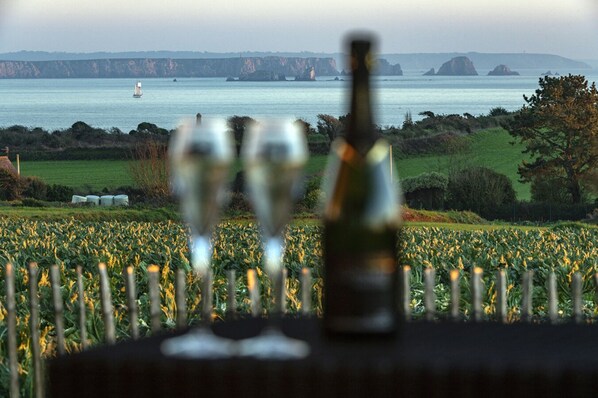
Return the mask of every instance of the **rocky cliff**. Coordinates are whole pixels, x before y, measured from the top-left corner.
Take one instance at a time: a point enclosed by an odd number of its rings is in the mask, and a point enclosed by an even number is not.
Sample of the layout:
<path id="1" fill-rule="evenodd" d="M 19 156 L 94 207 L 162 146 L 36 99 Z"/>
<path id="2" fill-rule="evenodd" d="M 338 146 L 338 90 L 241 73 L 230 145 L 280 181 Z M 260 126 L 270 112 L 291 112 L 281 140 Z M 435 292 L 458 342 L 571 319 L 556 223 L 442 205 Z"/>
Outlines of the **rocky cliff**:
<path id="1" fill-rule="evenodd" d="M 437 73 L 437 75 L 452 76 L 465 76 L 478 75 L 478 74 L 471 60 L 465 56 L 453 57 L 450 61 L 445 62 L 440 68 Z"/>
<path id="2" fill-rule="evenodd" d="M 180 77 L 217 77 L 240 76 L 248 75 L 257 71 L 265 70 L 278 74 L 289 76 L 301 75 L 307 69 L 313 67 L 316 74 L 322 76 L 333 76 L 339 73 L 336 66 L 336 61 L 332 58 L 272 57 L 249 57 L 210 59 L 174 59 L 166 58 L 154 59 L 150 58 L 128 59 L 111 59 L 56 61 L 0 61 L 0 78 L 136 78 L 165 77 L 169 78 Z"/>

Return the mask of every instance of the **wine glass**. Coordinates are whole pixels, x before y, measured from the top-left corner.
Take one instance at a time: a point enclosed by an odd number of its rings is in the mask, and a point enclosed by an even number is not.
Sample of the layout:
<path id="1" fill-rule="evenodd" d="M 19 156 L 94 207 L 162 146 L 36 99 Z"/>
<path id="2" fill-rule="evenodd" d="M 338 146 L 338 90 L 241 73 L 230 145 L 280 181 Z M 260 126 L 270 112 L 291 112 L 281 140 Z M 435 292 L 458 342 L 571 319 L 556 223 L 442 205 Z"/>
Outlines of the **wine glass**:
<path id="1" fill-rule="evenodd" d="M 274 119 L 252 125 L 245 134 L 243 145 L 241 152 L 245 170 L 247 190 L 260 224 L 264 253 L 264 268 L 271 281 L 274 300 L 274 307 L 271 313 L 266 327 L 259 336 L 241 341 L 239 345 L 239 355 L 273 359 L 289 359 L 305 357 L 309 352 L 309 347 L 306 342 L 289 338 L 282 333 L 280 326 L 285 301 L 283 295 L 283 257 L 285 244 L 284 235 L 285 229 L 291 217 L 292 208 L 295 200 L 301 192 L 302 170 L 308 156 L 305 134 L 294 121 Z"/>
<path id="2" fill-rule="evenodd" d="M 210 269 L 212 254 L 211 235 L 214 227 L 218 220 L 219 209 L 226 197 L 225 185 L 234 156 L 233 140 L 224 120 L 208 120 L 196 123 L 188 122 L 179 127 L 173 136 L 169 148 L 172 190 L 179 200 L 182 214 L 190 226 L 189 244 L 192 268 L 201 281 L 201 299 L 202 305 L 200 326 L 183 335 L 165 340 L 161 346 L 162 352 L 167 355 L 195 358 L 215 358 L 228 357 L 235 354 L 235 342 L 212 334 L 210 326 L 212 310 L 212 274 Z"/>

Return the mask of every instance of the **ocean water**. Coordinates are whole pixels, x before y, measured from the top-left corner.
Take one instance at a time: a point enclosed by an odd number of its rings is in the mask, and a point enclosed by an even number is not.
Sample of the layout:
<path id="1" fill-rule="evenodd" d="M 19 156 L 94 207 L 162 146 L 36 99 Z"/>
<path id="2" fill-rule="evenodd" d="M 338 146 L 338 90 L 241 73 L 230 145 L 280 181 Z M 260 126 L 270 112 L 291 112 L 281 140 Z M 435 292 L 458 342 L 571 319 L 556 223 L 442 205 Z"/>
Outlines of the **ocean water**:
<path id="1" fill-rule="evenodd" d="M 41 127 L 50 131 L 67 128 L 77 121 L 82 121 L 94 127 L 109 129 L 115 127 L 125 132 L 132 130 L 141 122 L 150 122 L 165 128 L 175 128 L 183 118 L 194 117 L 198 112 L 207 117 L 250 116 L 257 119 L 284 116 L 301 118 L 315 125 L 318 114 L 342 115 L 348 112 L 349 82 L 328 77 L 320 77 L 315 82 L 226 82 L 224 78 L 178 78 L 176 82 L 171 79 L 142 79 L 144 95 L 139 100 L 132 97 L 135 79 L 0 79 L 0 128 L 18 124 L 30 127 Z M 375 121 L 380 126 L 401 125 L 408 112 L 415 121 L 421 119 L 420 112 L 431 111 L 437 114 L 458 114 L 469 113 L 476 116 L 486 114 L 491 108 L 500 106 L 510 110 L 518 110 L 524 103 L 523 95 L 531 95 L 538 86 L 538 80 L 542 71 L 528 70 L 520 76 L 498 77 L 486 76 L 487 71 L 478 71 L 479 76 L 462 77 L 422 76 L 423 71 L 406 71 L 404 76 L 376 77 L 373 84 Z M 598 80 L 598 71 L 594 70 L 569 71 L 585 75 L 590 82 Z"/>

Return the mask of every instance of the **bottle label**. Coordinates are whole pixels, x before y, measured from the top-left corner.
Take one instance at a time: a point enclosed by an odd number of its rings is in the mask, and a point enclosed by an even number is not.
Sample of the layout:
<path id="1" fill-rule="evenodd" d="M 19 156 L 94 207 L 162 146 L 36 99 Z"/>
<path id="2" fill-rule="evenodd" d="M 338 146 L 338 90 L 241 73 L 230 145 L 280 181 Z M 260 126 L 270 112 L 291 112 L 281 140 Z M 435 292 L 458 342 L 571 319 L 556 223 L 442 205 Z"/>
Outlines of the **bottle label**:
<path id="1" fill-rule="evenodd" d="M 375 254 L 369 253 L 368 255 L 346 256 L 337 256 L 333 259 L 328 259 L 326 271 L 325 307 L 325 318 L 326 328 L 332 332 L 345 333 L 390 333 L 396 328 L 395 307 L 396 273 L 396 263 L 391 253 L 383 253 Z"/>

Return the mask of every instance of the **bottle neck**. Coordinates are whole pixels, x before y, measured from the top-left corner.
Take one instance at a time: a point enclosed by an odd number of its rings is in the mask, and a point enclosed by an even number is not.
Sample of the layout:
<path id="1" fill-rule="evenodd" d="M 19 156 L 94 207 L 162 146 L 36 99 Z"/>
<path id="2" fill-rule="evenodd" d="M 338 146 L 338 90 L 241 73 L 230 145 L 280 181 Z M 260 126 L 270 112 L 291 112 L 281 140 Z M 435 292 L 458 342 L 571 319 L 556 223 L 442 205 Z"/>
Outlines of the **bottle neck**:
<path id="1" fill-rule="evenodd" d="M 352 58 L 353 77 L 352 84 L 350 119 L 346 135 L 347 142 L 352 146 L 364 157 L 376 141 L 375 130 L 373 126 L 372 111 L 370 96 L 370 79 L 369 62 L 370 52 L 365 52 L 353 51 Z"/>

